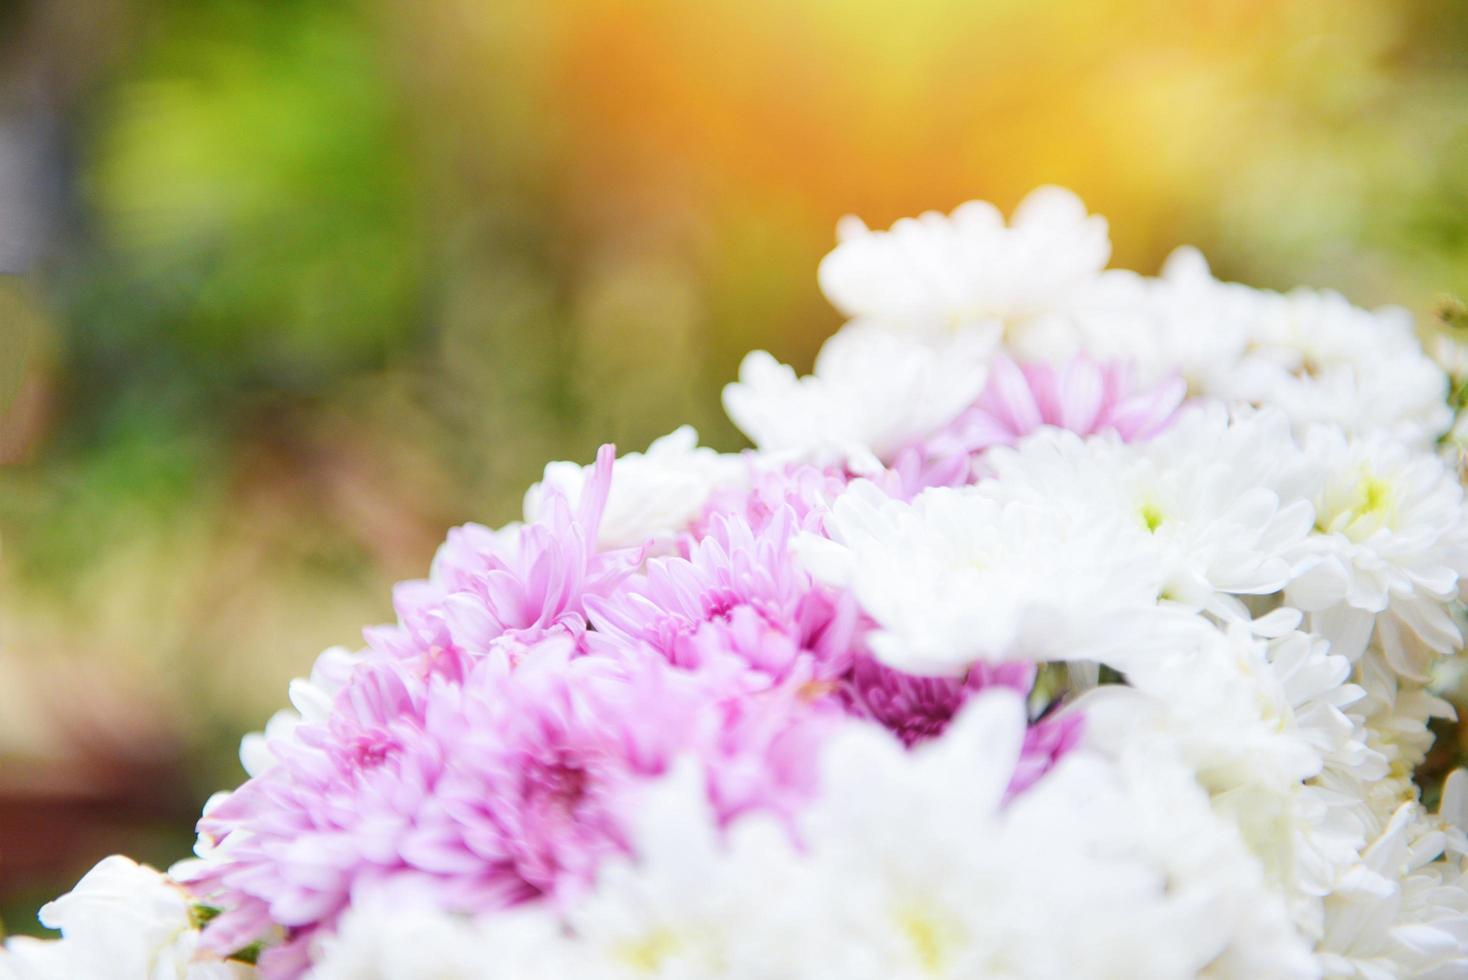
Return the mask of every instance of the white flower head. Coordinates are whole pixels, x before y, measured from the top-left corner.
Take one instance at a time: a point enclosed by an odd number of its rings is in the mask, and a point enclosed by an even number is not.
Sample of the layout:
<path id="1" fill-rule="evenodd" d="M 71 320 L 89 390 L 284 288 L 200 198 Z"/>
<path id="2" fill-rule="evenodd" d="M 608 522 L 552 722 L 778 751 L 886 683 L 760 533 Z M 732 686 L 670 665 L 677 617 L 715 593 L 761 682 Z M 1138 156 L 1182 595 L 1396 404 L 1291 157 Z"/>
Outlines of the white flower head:
<path id="1" fill-rule="evenodd" d="M 1041 187 L 1021 202 L 1008 226 L 999 211 L 988 203 L 973 200 L 946 216 L 935 212 L 897 221 L 889 231 L 870 231 L 856 218 L 846 218 L 838 228 L 839 245 L 822 262 L 819 273 L 821 287 L 832 303 L 848 316 L 929 335 L 995 322 L 1022 323 L 1062 310 L 1070 298 L 1086 289 L 1106 264 L 1111 251 L 1105 218 L 1089 214 L 1075 194 L 1057 187 Z"/>
<path id="2" fill-rule="evenodd" d="M 0 953 L 0 978 L 7 980 L 138 980 L 241 980 L 254 974 L 252 967 L 211 957 L 198 949 L 198 931 L 191 917 L 192 901 L 185 891 L 156 871 L 121 856 L 110 856 L 91 869 L 70 892 L 42 906 L 39 916 L 43 924 L 62 933 L 60 940 L 12 939 Z"/>
<path id="3" fill-rule="evenodd" d="M 1228 311 L 1230 333 L 1242 329 L 1245 345 L 1236 361 L 1225 362 L 1208 374 L 1204 392 L 1222 398 L 1278 407 L 1287 413 L 1300 432 L 1317 423 L 1333 424 L 1352 435 L 1383 431 L 1404 442 L 1423 447 L 1449 427 L 1453 418 L 1446 402 L 1447 374 L 1426 354 L 1416 336 L 1410 314 L 1398 307 L 1369 311 L 1355 307 L 1336 292 L 1303 290 L 1280 294 L 1220 283 L 1215 291 L 1216 303 L 1232 303 Z"/>
<path id="4" fill-rule="evenodd" d="M 1322 617 L 1318 628 L 1325 630 L 1350 657 L 1358 657 L 1373 629 L 1389 662 L 1400 672 L 1420 680 L 1434 655 L 1448 653 L 1461 643 L 1461 633 L 1450 609 L 1468 566 L 1468 532 L 1461 486 L 1437 456 L 1425 450 L 1414 450 L 1381 433 L 1349 439 L 1336 427 L 1320 426 L 1311 430 L 1306 441 L 1313 465 L 1326 481 L 1316 500 L 1316 531 L 1308 545 L 1319 561 L 1288 590 L 1289 602 Z"/>
<path id="5" fill-rule="evenodd" d="M 1144 377 L 1181 375 L 1196 393 L 1215 391 L 1217 380 L 1233 369 L 1248 343 L 1247 325 L 1256 318 L 1255 308 L 1262 302 L 1260 293 L 1245 286 L 1217 281 L 1211 274 L 1206 259 L 1196 249 L 1185 247 L 1175 250 L 1165 262 L 1158 277 L 1145 277 L 1125 272 L 1108 273 L 1100 304 L 1113 311 L 1136 310 L 1130 330 L 1087 331 L 1084 344 L 1098 355 L 1123 358 L 1136 363 Z"/>
<path id="6" fill-rule="evenodd" d="M 1291 438 L 1287 420 L 1277 412 L 1230 414 L 1222 406 L 1211 405 L 1187 411 L 1173 428 L 1148 444 L 1126 444 L 1103 436 L 1085 440 L 1064 431 L 1041 432 L 1014 449 L 997 448 L 986 458 L 994 476 L 980 485 L 981 492 L 1002 501 L 1023 501 L 1061 511 L 1078 525 L 1118 526 L 1127 548 L 1156 569 L 1164 597 L 1194 608 L 1218 609 L 1220 596 L 1267 594 L 1281 590 L 1296 573 L 1303 558 L 1299 551 L 1311 527 L 1313 513 L 1303 472 L 1304 457 Z"/>
<path id="7" fill-rule="evenodd" d="M 620 455 L 614 463 L 611 487 L 599 528 L 598 543 L 602 549 L 637 547 L 650 541 L 663 550 L 698 517 L 714 490 L 737 486 L 747 478 L 748 467 L 740 457 L 699 446 L 696 429 L 687 424 L 654 441 L 645 453 L 634 452 Z M 529 524 L 541 516 L 546 490 L 559 490 L 574 511 L 594 467 L 562 461 L 547 464 L 542 480 L 531 487 L 524 498 L 524 519 Z"/>
<path id="8" fill-rule="evenodd" d="M 1403 803 L 1349 871 L 1342 875 L 1336 890 L 1325 902 L 1325 929 L 1318 948 L 1318 960 L 1326 977 L 1356 980 L 1394 980 L 1399 977 L 1447 978 L 1468 976 L 1468 875 L 1463 852 L 1463 827 L 1451 821 L 1462 818 L 1467 775 L 1460 770 L 1450 776 L 1444 790 L 1442 818 L 1433 818 L 1415 800 Z"/>
<path id="9" fill-rule="evenodd" d="M 821 797 L 805 826 L 818 893 L 811 896 L 836 918 L 828 947 L 808 950 L 813 971 L 834 949 L 845 959 L 814 976 L 1188 977 L 1210 965 L 1217 976 L 1257 976 L 1248 967 L 1263 962 L 1279 977 L 1308 976 L 1307 950 L 1233 829 L 1210 813 L 1206 797 L 1181 767 L 1164 754 L 1128 757 L 1117 763 L 1078 749 L 1030 789 L 1005 805 L 1004 785 L 1022 740 L 1025 713 L 1017 695 L 993 691 L 969 705 L 940 740 L 906 753 L 871 733 L 855 730 L 829 748 Z"/>
<path id="10" fill-rule="evenodd" d="M 899 451 L 934 433 L 975 400 L 983 388 L 994 343 L 992 331 L 952 336 L 929 346 L 885 330 L 850 325 L 826 341 L 816 360 L 813 375 L 802 378 L 761 350 L 746 356 L 737 382 L 726 386 L 722 400 L 730 417 L 758 448 L 779 461 L 845 466 L 856 473 L 875 473 Z"/>
<path id="11" fill-rule="evenodd" d="M 792 947 L 809 937 L 822 912 L 804 905 L 795 886 L 802 859 L 784 826 L 762 814 L 748 814 L 722 833 L 709 803 L 704 773 L 687 758 L 645 792 L 639 802 L 630 856 L 610 860 L 600 871 L 595 888 L 566 909 L 566 925 L 583 960 L 599 976 L 611 978 L 772 978 L 788 975 Z"/>
<path id="12" fill-rule="evenodd" d="M 1191 638 L 1166 655 L 1136 658 L 1126 669 L 1128 687 L 1107 686 L 1088 693 L 1076 705 L 1085 714 L 1094 743 L 1118 754 L 1148 743 L 1167 747 L 1192 769 L 1199 784 L 1209 792 L 1215 811 L 1235 825 L 1290 906 L 1295 922 L 1310 935 L 1319 934 L 1322 900 L 1344 869 L 1354 862 L 1366 838 L 1359 809 L 1360 787 L 1386 776 L 1387 761 L 1370 746 L 1362 726 L 1347 711 L 1364 697 L 1362 689 L 1349 681 L 1352 665 L 1318 637 L 1291 631 L 1270 639 L 1255 636 L 1241 623 L 1222 631 L 1199 620 Z"/>
<path id="13" fill-rule="evenodd" d="M 1102 690 L 1086 695 L 1101 708 L 1097 731 L 1110 731 L 1109 701 L 1144 695 L 1151 709 L 1130 703 L 1116 719 L 1126 730 L 1117 739 L 1131 738 L 1143 728 L 1163 735 L 1192 766 L 1203 785 L 1220 794 L 1252 782 L 1283 790 L 1319 775 L 1329 764 L 1360 770 L 1367 779 L 1385 775 L 1385 761 L 1365 746 L 1365 737 L 1343 710 L 1364 698 L 1364 690 L 1350 682 L 1351 665 L 1344 657 L 1330 653 L 1328 644 L 1316 636 L 1293 631 L 1268 639 L 1255 636 L 1241 623 L 1220 630 L 1200 619 L 1191 634 L 1176 632 L 1177 645 L 1166 654 L 1135 658 L 1126 665 L 1127 689 Z"/>
<path id="14" fill-rule="evenodd" d="M 915 674 L 959 675 L 978 660 L 1106 659 L 1109 651 L 1142 640 L 1126 628 L 1127 618 L 1154 608 L 1161 582 L 1157 571 L 1115 525 L 1083 522 L 1042 500 L 999 502 L 973 489 L 928 489 L 910 503 L 890 498 L 874 485 L 859 480 L 837 499 L 825 521 L 829 539 L 806 533 L 796 543 L 811 573 L 831 585 L 850 587 L 861 606 L 878 624 L 869 641 L 876 656 L 892 667 Z"/>

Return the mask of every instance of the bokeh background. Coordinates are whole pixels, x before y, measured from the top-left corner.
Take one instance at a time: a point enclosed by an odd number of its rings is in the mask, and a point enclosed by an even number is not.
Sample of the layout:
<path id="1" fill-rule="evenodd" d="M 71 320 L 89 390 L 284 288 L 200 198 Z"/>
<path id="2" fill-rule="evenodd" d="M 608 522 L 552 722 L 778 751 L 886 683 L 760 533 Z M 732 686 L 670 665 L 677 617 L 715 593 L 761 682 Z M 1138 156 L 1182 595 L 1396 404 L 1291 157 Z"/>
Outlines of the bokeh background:
<path id="1" fill-rule="evenodd" d="M 105 853 L 123 848 L 162 865 L 186 853 L 200 800 L 239 779 L 237 739 L 284 703 L 285 684 L 330 643 L 356 643 L 361 625 L 390 618 L 390 583 L 421 574 L 447 526 L 467 520 L 505 522 L 547 458 L 588 459 L 602 440 L 634 449 L 687 420 L 721 449 L 741 445 L 717 403 L 745 350 L 761 346 L 804 368 L 837 320 L 815 289 L 815 268 L 844 212 L 878 223 L 981 196 L 1008 208 L 1035 184 L 1062 182 L 1112 219 L 1116 264 L 1151 272 L 1178 242 L 1203 246 L 1221 274 L 1262 286 L 1335 286 L 1360 303 L 1399 302 L 1427 315 L 1443 295 L 1468 293 L 1468 5 L 1458 0 L 708 0 L 566 0 L 557 4 L 462 0 L 9 0 L 0 6 L 0 530 L 0 911 L 11 930 L 30 930 L 35 907 Z"/>

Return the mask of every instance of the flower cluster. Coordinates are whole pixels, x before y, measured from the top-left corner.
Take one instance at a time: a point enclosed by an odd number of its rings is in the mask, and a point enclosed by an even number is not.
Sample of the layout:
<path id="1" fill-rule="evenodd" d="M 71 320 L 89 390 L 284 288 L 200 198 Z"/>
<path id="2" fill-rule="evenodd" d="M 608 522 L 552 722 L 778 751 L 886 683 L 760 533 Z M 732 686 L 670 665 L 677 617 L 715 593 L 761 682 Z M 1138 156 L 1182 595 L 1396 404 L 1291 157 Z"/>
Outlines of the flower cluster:
<path id="1" fill-rule="evenodd" d="M 1455 464 L 1438 445 L 1454 423 L 1447 372 L 1425 353 L 1405 312 L 1360 310 L 1332 292 L 1270 293 L 1215 280 L 1195 251 L 1178 251 L 1157 278 L 1108 269 L 1107 225 L 1066 191 L 1034 192 L 1008 221 L 982 202 L 873 231 L 849 218 L 819 272 L 825 294 L 849 318 L 804 377 L 761 351 L 748 356 L 723 403 L 756 448 L 734 456 L 702 448 L 686 426 L 638 453 L 551 465 L 526 497 L 524 523 L 452 530 L 425 579 L 398 587 L 395 624 L 367 631 L 363 650 L 327 650 L 269 725 L 241 746 L 248 780 L 205 806 L 196 854 L 163 876 L 112 857 L 42 913 L 61 940 L 13 940 L 0 956 L 0 978 L 533 978 L 1379 978 L 1468 976 L 1468 776 L 1419 786 L 1435 720 L 1453 713 L 1436 688 L 1459 656 L 1468 518 Z"/>

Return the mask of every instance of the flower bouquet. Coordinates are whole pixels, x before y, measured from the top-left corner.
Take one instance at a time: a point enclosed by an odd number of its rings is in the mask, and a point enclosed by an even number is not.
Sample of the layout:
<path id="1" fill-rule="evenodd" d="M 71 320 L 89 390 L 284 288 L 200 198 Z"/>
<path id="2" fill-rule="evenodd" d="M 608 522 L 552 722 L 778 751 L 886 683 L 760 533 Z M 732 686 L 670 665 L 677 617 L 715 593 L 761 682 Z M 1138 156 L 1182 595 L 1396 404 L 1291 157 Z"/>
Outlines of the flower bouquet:
<path id="1" fill-rule="evenodd" d="M 1455 678 L 1468 527 L 1453 451 L 1450 380 L 1401 310 L 1362 311 L 1332 292 L 1271 293 L 1215 280 L 1199 253 L 1180 249 L 1156 278 L 1110 269 L 1107 224 L 1066 191 L 1041 188 L 1008 221 L 983 202 L 873 230 L 847 218 L 819 282 L 849 322 L 825 344 L 807 378 L 757 351 L 723 393 L 727 412 L 757 448 L 720 455 L 683 427 L 636 454 L 603 447 L 592 466 L 553 462 L 526 496 L 524 523 L 451 530 L 426 578 L 396 588 L 396 624 L 366 630 L 364 650 L 328 649 L 289 691 L 290 706 L 241 744 L 246 781 L 205 804 L 195 855 L 163 874 L 112 856 L 40 913 L 60 940 L 12 939 L 0 957 L 1 978 L 507 978 L 1378 978 L 1468 977 L 1468 776 L 1419 776 Z"/>

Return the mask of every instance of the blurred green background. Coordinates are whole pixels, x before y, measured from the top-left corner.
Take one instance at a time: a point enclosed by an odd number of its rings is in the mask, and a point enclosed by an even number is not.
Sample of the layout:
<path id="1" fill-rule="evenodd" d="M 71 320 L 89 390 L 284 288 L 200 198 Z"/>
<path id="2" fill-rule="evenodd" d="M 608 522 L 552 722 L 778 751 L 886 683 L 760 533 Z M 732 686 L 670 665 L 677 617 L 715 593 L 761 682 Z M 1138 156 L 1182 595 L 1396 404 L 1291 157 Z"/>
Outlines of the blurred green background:
<path id="1" fill-rule="evenodd" d="M 837 321 L 814 286 L 837 217 L 858 212 L 872 224 L 979 196 L 1009 207 L 1037 183 L 1062 182 L 1111 219 L 1117 264 L 1152 272 L 1175 243 L 1200 244 L 1223 275 L 1259 285 L 1333 285 L 1361 303 L 1399 302 L 1425 313 L 1441 295 L 1468 292 L 1468 5 L 1458 0 L 1103 0 L 699 0 L 569 0 L 560 4 L 381 0 L 15 0 L 0 6 L 0 490 L 0 906 L 11 929 L 104 853 L 123 848 L 162 864 L 187 851 L 193 817 L 208 791 L 238 782 L 237 740 L 285 702 L 285 685 L 325 645 L 356 642 L 361 625 L 390 618 L 390 583 L 421 574 L 446 527 L 468 519 L 503 523 L 548 458 L 587 459 L 602 440 L 635 449 L 686 420 L 722 449 L 741 443 L 718 409 L 718 390 L 753 346 L 804 367 Z"/>

